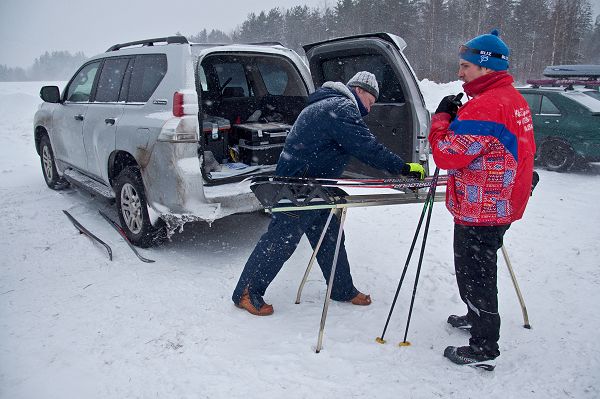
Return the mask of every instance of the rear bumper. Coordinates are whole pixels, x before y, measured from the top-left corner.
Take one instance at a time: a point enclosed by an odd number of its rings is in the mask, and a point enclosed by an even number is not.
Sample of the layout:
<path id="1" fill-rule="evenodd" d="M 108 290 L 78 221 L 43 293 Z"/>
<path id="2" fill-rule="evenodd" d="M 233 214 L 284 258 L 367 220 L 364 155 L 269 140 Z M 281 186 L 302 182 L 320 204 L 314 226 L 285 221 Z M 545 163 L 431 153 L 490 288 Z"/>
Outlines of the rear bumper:
<path id="1" fill-rule="evenodd" d="M 159 218 L 164 220 L 169 226 L 174 228 L 179 227 L 188 222 L 201 221 L 212 223 L 213 221 L 232 214 L 252 212 L 262 209 L 260 204 L 251 191 L 249 182 L 232 183 L 213 187 L 205 187 L 201 171 L 201 162 L 197 155 L 197 145 L 193 143 L 180 143 L 176 144 L 157 142 L 153 148 L 150 160 L 142 171 L 151 221 L 155 223 Z"/>

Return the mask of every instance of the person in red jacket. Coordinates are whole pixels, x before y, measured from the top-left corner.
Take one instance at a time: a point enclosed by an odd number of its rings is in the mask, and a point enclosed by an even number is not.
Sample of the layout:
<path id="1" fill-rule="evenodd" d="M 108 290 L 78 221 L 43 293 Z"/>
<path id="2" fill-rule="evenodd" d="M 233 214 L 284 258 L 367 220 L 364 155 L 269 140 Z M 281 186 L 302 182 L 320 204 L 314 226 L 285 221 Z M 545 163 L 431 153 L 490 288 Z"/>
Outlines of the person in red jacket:
<path id="1" fill-rule="evenodd" d="M 458 77 L 464 82 L 463 90 L 471 99 L 462 107 L 460 103 L 461 95 L 444 97 L 433 116 L 429 140 L 436 166 L 448 170 L 449 176 L 446 197 L 446 206 L 454 218 L 454 257 L 456 277 L 461 298 L 467 306 L 467 314 L 463 316 L 451 315 L 447 321 L 454 327 L 470 330 L 469 346 L 458 347 L 448 346 L 443 355 L 458 364 L 488 362 L 500 355 L 498 344 L 500 325 L 497 295 L 497 252 L 503 244 L 503 236 L 513 222 L 522 217 L 531 191 L 535 146 L 531 114 L 527 102 L 513 86 L 513 77 L 507 72 L 509 49 L 495 30 L 488 34 L 480 35 L 460 47 Z"/>

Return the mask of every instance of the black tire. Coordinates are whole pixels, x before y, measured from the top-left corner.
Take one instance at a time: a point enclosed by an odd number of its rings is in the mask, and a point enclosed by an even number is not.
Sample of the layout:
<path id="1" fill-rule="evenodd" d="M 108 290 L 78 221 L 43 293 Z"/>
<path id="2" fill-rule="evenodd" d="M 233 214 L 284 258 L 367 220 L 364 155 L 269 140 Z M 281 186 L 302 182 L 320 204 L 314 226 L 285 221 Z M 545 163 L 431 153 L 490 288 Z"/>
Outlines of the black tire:
<path id="1" fill-rule="evenodd" d="M 139 170 L 134 167 L 126 167 L 117 177 L 114 184 L 114 188 L 116 195 L 116 204 L 120 222 L 122 227 L 130 241 L 136 246 L 144 248 L 160 244 L 164 236 L 164 227 L 159 219 L 157 226 L 152 225 L 148 214 L 147 205 L 143 183 Z"/>
<path id="2" fill-rule="evenodd" d="M 541 163 L 545 166 L 545 168 L 552 171 L 561 172 L 568 170 L 573 165 L 575 158 L 575 154 L 571 146 L 564 142 L 556 140 L 557 141 L 551 141 L 544 143 L 541 149 L 540 158 Z"/>
<path id="3" fill-rule="evenodd" d="M 39 146 L 40 160 L 43 174 L 45 181 L 49 188 L 56 190 L 61 190 L 69 186 L 68 182 L 59 175 L 57 171 L 56 164 L 50 141 L 47 135 L 44 134 L 41 138 Z"/>

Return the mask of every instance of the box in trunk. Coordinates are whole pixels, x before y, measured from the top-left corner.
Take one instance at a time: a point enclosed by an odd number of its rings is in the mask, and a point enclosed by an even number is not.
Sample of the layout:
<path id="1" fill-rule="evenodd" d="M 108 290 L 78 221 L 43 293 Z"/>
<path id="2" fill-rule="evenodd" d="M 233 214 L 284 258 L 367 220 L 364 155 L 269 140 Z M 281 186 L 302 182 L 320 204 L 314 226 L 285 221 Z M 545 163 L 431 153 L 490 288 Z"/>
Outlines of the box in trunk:
<path id="1" fill-rule="evenodd" d="M 291 128 L 291 125 L 271 122 L 272 123 L 254 123 L 234 124 L 232 131 L 232 142 L 243 140 L 249 145 L 274 144 L 284 143 L 287 136 Z"/>
<path id="2" fill-rule="evenodd" d="M 227 149 L 228 143 L 228 137 L 231 129 L 231 125 L 228 119 L 213 116 L 204 116 L 202 123 L 203 126 L 202 131 L 202 138 L 205 151 L 211 151 L 218 162 L 222 163 L 226 161 L 228 157 L 228 153 Z"/>
<path id="3" fill-rule="evenodd" d="M 270 144 L 252 145 L 246 142 L 242 139 L 238 145 L 240 161 L 248 165 L 269 165 L 276 164 L 283 149 L 284 145 L 283 143 L 277 144 Z"/>

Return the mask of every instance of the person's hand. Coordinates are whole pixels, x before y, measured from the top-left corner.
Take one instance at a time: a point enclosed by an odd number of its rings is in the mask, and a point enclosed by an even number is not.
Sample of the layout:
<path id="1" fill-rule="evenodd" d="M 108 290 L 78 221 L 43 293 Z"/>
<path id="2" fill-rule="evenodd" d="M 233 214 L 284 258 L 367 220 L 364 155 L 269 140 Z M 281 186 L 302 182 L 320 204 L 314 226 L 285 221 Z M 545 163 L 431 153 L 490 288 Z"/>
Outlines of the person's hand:
<path id="1" fill-rule="evenodd" d="M 460 93 L 456 95 L 450 95 L 443 98 L 437 108 L 434 114 L 442 113 L 446 113 L 450 114 L 452 121 L 455 117 L 459 107 L 462 106 L 461 99 L 463 97 L 463 93 Z"/>
<path id="2" fill-rule="evenodd" d="M 422 165 L 418 163 L 406 163 L 403 170 L 402 174 L 405 176 L 420 179 L 418 180 L 423 180 L 425 176 L 425 171 Z"/>

